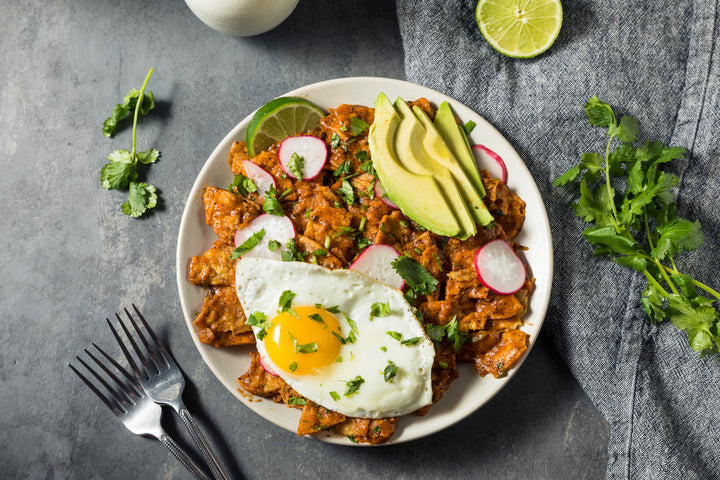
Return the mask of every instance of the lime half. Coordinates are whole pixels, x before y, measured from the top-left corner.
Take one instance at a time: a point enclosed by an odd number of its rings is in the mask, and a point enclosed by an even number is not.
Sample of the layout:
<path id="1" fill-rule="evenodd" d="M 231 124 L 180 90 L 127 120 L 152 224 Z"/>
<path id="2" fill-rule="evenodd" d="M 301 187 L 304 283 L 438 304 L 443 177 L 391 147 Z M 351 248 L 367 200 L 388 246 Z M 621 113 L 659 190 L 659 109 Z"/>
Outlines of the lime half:
<path id="1" fill-rule="evenodd" d="M 279 97 L 269 102 L 256 111 L 249 124 L 246 134 L 246 142 L 248 153 L 253 156 L 290 136 L 308 131 L 318 126 L 321 118 L 325 116 L 325 112 L 320 108 L 312 103 L 300 97 Z"/>
<path id="2" fill-rule="evenodd" d="M 479 0 L 475 13 L 477 22 L 482 34 L 494 49 L 506 56 L 520 58 L 528 58 L 536 56 L 545 51 L 551 46 L 557 37 L 561 27 L 563 14 L 562 7 L 560 0 Z"/>

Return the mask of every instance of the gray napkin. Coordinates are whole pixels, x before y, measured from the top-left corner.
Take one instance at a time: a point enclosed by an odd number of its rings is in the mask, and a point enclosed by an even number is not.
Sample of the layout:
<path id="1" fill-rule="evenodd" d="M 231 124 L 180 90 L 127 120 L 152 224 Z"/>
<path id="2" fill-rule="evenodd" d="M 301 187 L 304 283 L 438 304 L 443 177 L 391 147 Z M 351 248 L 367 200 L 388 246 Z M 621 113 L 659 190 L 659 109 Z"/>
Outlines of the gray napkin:
<path id="1" fill-rule="evenodd" d="M 552 182 L 587 151 L 604 152 L 604 131 L 587 124 L 582 105 L 594 94 L 613 106 L 617 114 L 628 114 L 638 118 L 641 138 L 686 147 L 690 155 L 667 168 L 680 179 L 678 204 L 682 217 L 701 220 L 706 242 L 695 252 L 678 256 L 679 268 L 720 290 L 720 210 L 717 206 L 720 189 L 720 20 L 720 4 L 715 1 L 646 0 L 621 2 L 614 0 L 564 1 L 564 25 L 554 47 L 535 59 L 515 60 L 496 53 L 482 37 L 474 19 L 475 0 L 397 0 L 397 11 L 405 52 L 407 80 L 434 88 L 468 105 L 492 123 L 514 146 L 531 171 L 545 201 L 553 234 L 555 265 L 552 299 L 544 327 L 580 384 L 611 425 L 607 478 L 652 479 L 720 479 L 720 355 L 701 358 L 688 347 L 685 334 L 669 323 L 651 324 L 638 300 L 645 285 L 644 277 L 607 260 L 592 258 L 592 249 L 580 235 L 586 225 L 571 212 L 569 191 L 552 189 Z"/>

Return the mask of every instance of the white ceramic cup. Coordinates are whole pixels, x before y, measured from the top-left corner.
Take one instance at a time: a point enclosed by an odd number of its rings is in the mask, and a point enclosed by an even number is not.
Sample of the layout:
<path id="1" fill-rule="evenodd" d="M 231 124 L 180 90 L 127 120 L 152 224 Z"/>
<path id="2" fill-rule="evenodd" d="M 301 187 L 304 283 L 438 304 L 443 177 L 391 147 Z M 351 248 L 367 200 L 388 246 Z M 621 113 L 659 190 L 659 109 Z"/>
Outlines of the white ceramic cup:
<path id="1" fill-rule="evenodd" d="M 249 36 L 261 34 L 274 28 L 287 18 L 295 8 L 299 0 L 184 0 L 192 12 L 203 22 L 210 27 L 220 32 L 235 36 Z"/>

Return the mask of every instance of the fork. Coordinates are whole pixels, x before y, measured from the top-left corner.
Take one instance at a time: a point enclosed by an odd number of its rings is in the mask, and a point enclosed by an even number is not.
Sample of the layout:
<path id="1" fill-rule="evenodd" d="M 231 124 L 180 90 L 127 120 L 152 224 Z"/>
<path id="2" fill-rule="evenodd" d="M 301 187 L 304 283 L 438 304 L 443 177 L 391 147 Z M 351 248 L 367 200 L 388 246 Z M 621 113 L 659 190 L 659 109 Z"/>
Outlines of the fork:
<path id="1" fill-rule="evenodd" d="M 85 353 L 99 366 L 114 383 L 117 389 L 110 385 L 102 376 L 80 357 L 75 357 L 105 389 L 107 396 L 90 380 L 72 365 L 68 365 L 123 423 L 133 433 L 139 435 L 149 435 L 154 437 L 166 446 L 170 451 L 192 474 L 197 480 L 211 480 L 207 475 L 195 462 L 163 429 L 160 422 L 161 416 L 161 407 L 145 395 L 139 382 L 109 355 L 94 343 L 92 344 L 125 378 L 121 379 L 104 363 L 87 349 L 84 349 Z"/>
<path id="2" fill-rule="evenodd" d="M 217 457 L 183 402 L 182 396 L 185 385 L 185 379 L 173 357 L 150 327 L 136 306 L 132 304 L 134 310 L 148 333 L 147 339 L 126 307 L 124 310 L 135 332 L 144 346 L 144 350 L 138 346 L 126 325 L 116 312 L 116 317 L 140 362 L 139 364 L 135 362 L 126 345 L 109 319 L 105 319 L 122 350 L 135 375 L 148 397 L 155 402 L 172 407 L 180 417 L 203 456 L 210 469 L 213 476 L 216 480 L 229 480 L 229 477 L 220 464 Z"/>

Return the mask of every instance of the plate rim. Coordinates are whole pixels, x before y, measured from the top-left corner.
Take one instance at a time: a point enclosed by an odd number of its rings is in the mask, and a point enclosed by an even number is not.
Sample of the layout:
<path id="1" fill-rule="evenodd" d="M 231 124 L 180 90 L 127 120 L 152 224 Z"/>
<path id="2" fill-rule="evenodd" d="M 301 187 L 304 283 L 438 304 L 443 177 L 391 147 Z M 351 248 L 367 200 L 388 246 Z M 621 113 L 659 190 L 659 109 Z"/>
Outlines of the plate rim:
<path id="1" fill-rule="evenodd" d="M 489 134 L 494 142 L 501 146 L 498 152 L 507 161 L 512 158 L 513 169 L 519 168 L 523 174 L 518 176 L 530 181 L 531 196 L 541 200 L 535 206 L 540 209 L 539 225 L 545 234 L 537 248 L 542 247 L 538 254 L 546 275 L 544 283 L 536 288 L 531 297 L 531 311 L 527 316 L 536 317 L 527 351 L 505 378 L 499 379 L 480 377 L 467 365 L 459 365 L 460 377 L 453 385 L 478 382 L 495 383 L 475 407 L 452 414 L 440 425 L 406 434 L 401 421 L 395 434 L 389 441 L 379 445 L 397 444 L 424 437 L 443 430 L 463 420 L 477 411 L 502 390 L 521 367 L 535 345 L 548 309 L 552 285 L 554 261 L 550 226 L 542 196 L 527 166 L 511 144 L 497 129 L 478 113 L 453 98 L 434 89 L 404 80 L 382 77 L 362 76 L 329 79 L 299 87 L 279 96 L 298 96 L 310 99 L 313 93 L 327 89 L 341 89 L 359 85 L 364 88 L 370 85 L 377 86 L 376 95 L 384 90 L 413 91 L 424 92 L 419 97 L 412 93 L 412 98 L 426 97 L 433 103 L 447 101 L 460 119 L 475 121 L 484 134 Z M 280 411 L 278 405 L 266 400 L 258 401 L 250 395 L 241 391 L 237 383 L 232 387 L 225 381 L 215 362 L 209 358 L 209 352 L 223 352 L 248 351 L 248 347 L 233 347 L 218 349 L 201 343 L 193 324 L 194 316 L 185 294 L 185 288 L 202 289 L 187 282 L 187 268 L 190 258 L 201 253 L 196 251 L 188 255 L 184 234 L 193 220 L 193 205 L 199 203 L 202 211 L 202 191 L 207 184 L 206 179 L 219 162 L 227 165 L 227 157 L 231 144 L 237 140 L 244 140 L 244 132 L 256 108 L 234 126 L 220 141 L 204 162 L 195 179 L 185 202 L 178 232 L 176 251 L 176 278 L 179 297 L 185 322 L 194 344 L 205 364 L 224 387 L 252 411 L 277 426 L 296 434 L 297 422 L 292 425 L 277 421 L 277 415 Z M 356 446 L 368 446 L 355 443 L 337 434 L 315 434 L 307 436 L 328 443 Z M 441 408 L 452 391 L 452 386 L 445 394 L 444 398 L 423 417 L 415 417 L 419 423 L 433 415 L 433 411 Z M 527 195 L 519 193 L 527 205 Z M 212 231 L 205 223 L 200 228 Z M 512 185 L 513 174 L 507 182 Z M 245 372 L 238 368 L 238 376 Z M 319 105 L 327 110 L 329 106 Z M 228 167 L 228 176 L 232 175 Z"/>

